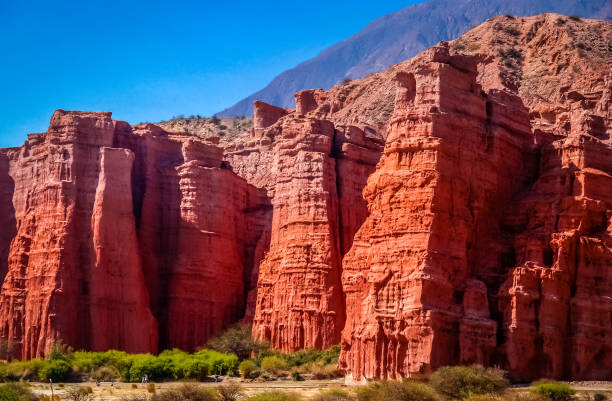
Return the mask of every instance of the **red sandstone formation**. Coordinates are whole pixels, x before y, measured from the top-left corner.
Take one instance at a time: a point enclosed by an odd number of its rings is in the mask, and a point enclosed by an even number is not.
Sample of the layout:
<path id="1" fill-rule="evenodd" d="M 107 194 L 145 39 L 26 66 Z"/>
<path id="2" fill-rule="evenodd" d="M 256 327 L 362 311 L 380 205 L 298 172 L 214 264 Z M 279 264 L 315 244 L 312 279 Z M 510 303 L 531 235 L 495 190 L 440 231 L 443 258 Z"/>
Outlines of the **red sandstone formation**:
<path id="1" fill-rule="evenodd" d="M 173 347 L 192 350 L 238 319 L 252 320 L 254 334 L 285 351 L 343 343 L 340 366 L 352 380 L 408 376 L 428 372 L 443 364 L 478 363 L 506 368 L 513 379 L 555 378 L 604 379 L 612 378 L 612 197 L 611 100 L 612 24 L 543 14 L 532 18 L 496 17 L 453 42 L 437 46 L 385 72 L 323 90 L 297 92 L 295 111 L 256 102 L 253 126 L 233 120 L 232 136 L 211 137 L 217 123 L 208 119 L 202 132 L 181 132 L 192 123 L 162 125 L 175 133 L 151 124 L 134 126 L 110 119 L 110 113 L 56 112 L 46 134 L 31 134 L 23 147 L 0 150 L 0 224 L 7 229 L 0 232 L 0 337 L 13 344 L 17 357 L 41 356 L 59 338 L 78 349 L 118 348 L 139 353 Z"/>
<path id="2" fill-rule="evenodd" d="M 446 364 L 475 363 L 503 366 L 515 380 L 529 380 L 541 377 L 601 379 L 612 377 L 611 315 L 612 251 L 609 233 L 612 199 L 608 193 L 612 170 L 610 103 L 610 49 L 606 47 L 612 37 L 610 23 L 575 21 L 554 14 L 529 18 L 495 18 L 452 44 L 452 51 L 482 53 L 473 59 L 451 54 L 444 45 L 430 50 L 411 61 L 394 67 L 398 89 L 384 153 L 364 192 L 371 211 L 343 262 L 343 286 L 347 299 L 347 322 L 344 330 L 340 366 L 354 379 L 407 376 L 425 372 Z M 576 58 L 568 54 L 567 48 L 578 48 Z M 588 40 L 590 50 L 581 49 Z"/>
<path id="3" fill-rule="evenodd" d="M 263 229 L 262 217 L 269 209 L 264 194 L 222 166 L 223 150 L 185 135 L 170 135 L 153 124 L 131 128 L 127 123 L 111 121 L 110 113 L 60 112 L 54 113 L 47 133 L 31 135 L 23 147 L 5 150 L 1 153 L 0 178 L 4 184 L 1 195 L 3 222 L 16 221 L 17 232 L 7 239 L 11 231 L 3 232 L 1 246 L 11 241 L 7 257 L 8 269 L 0 297 L 0 336 L 10 342 L 17 358 L 41 357 L 58 339 L 78 349 L 104 350 L 114 348 L 134 352 L 158 352 L 158 335 L 164 347 L 179 346 L 189 350 L 206 343 L 209 337 L 243 316 L 247 288 L 243 278 L 250 275 L 256 246 Z"/>
<path id="4" fill-rule="evenodd" d="M 149 298 L 144 279 L 133 210 L 131 175 L 125 172 L 131 172 L 134 156 L 131 150 L 103 147 L 100 156 L 100 173 L 92 216 L 93 250 L 95 254 L 89 281 L 83 281 L 84 295 L 89 295 L 91 325 L 92 329 L 89 347 L 94 350 L 125 349 L 134 352 L 149 352 L 157 349 L 157 326 L 149 307 Z"/>

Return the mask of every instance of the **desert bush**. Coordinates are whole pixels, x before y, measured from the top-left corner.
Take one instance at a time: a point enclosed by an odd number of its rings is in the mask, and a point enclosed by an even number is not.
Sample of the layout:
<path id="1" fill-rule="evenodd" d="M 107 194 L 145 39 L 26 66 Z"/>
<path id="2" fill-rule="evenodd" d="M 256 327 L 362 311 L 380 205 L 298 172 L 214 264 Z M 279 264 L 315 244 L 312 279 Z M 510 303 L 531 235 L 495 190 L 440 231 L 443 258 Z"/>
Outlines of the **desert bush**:
<path id="1" fill-rule="evenodd" d="M 311 348 L 300 350 L 285 356 L 286 359 L 289 366 L 299 366 L 314 362 L 318 362 L 325 365 L 330 364 L 337 364 L 340 352 L 340 345 L 336 345 L 324 350 L 319 350 Z"/>
<path id="2" fill-rule="evenodd" d="M 303 381 L 304 379 L 301 375 L 299 371 L 295 370 L 294 369 L 291 373 L 291 376 L 294 381 Z"/>
<path id="3" fill-rule="evenodd" d="M 236 355 L 241 360 L 249 358 L 253 352 L 257 352 L 265 347 L 267 345 L 253 339 L 251 332 L 251 326 L 246 324 L 236 324 L 238 325 L 231 326 L 220 335 L 209 341 L 208 346 L 211 349 L 221 353 L 232 354 Z"/>
<path id="4" fill-rule="evenodd" d="M 21 383 L 8 383 L 0 386 L 0 400 L 5 401 L 35 401 L 39 399 L 32 392 L 29 387 Z"/>
<path id="5" fill-rule="evenodd" d="M 424 383 L 410 380 L 402 381 L 378 381 L 362 387 L 357 390 L 357 397 L 358 401 L 437 401 L 439 398 L 435 391 L 431 387 Z"/>
<path id="6" fill-rule="evenodd" d="M 0 373 L 3 381 L 37 380 L 39 379 L 39 372 L 49 363 L 39 359 L 32 359 L 34 360 L 24 361 L 12 362 L 3 366 Z"/>
<path id="7" fill-rule="evenodd" d="M 605 394 L 601 393 L 595 393 L 593 396 L 593 401 L 607 401 L 607 396 Z"/>
<path id="8" fill-rule="evenodd" d="M 545 397 L 550 400 L 555 401 L 566 401 L 570 399 L 575 394 L 575 390 L 574 390 L 568 385 L 564 383 L 552 381 L 547 382 L 541 382 L 537 383 L 532 387 L 531 391 L 536 394 Z"/>
<path id="9" fill-rule="evenodd" d="M 93 371 L 92 378 L 102 381 L 109 381 L 119 379 L 120 375 L 119 371 L 113 366 L 103 366 Z"/>
<path id="10" fill-rule="evenodd" d="M 304 366 L 304 372 L 312 375 L 313 378 L 319 380 L 335 378 L 341 376 L 337 369 L 335 364 L 324 365 L 320 363 L 315 362 Z"/>
<path id="11" fill-rule="evenodd" d="M 503 371 L 492 369 L 486 369 L 478 365 L 468 366 L 443 367 L 439 369 L 430 377 L 429 382 L 441 395 L 447 398 L 463 400 L 473 395 L 499 392 L 508 387 L 508 382 L 504 377 Z"/>
<path id="12" fill-rule="evenodd" d="M 73 401 L 88 401 L 93 400 L 93 392 L 91 387 L 83 387 L 79 388 L 75 387 L 67 390 L 68 398 Z"/>
<path id="13" fill-rule="evenodd" d="M 38 399 L 40 401 L 61 401 L 59 395 L 54 394 L 52 398 L 50 395 L 41 394 Z"/>
<path id="14" fill-rule="evenodd" d="M 312 399 L 314 401 L 353 401 L 355 398 L 345 391 L 340 389 L 332 389 L 323 391 L 319 394 L 315 395 Z"/>
<path id="15" fill-rule="evenodd" d="M 154 383 L 147 383 L 147 392 L 151 394 L 155 394 L 156 392 L 156 388 Z"/>
<path id="16" fill-rule="evenodd" d="M 239 383 L 233 382 L 228 383 L 219 385 L 217 389 L 218 394 L 221 401 L 235 401 L 243 398 L 243 391 L 242 387 Z"/>
<path id="17" fill-rule="evenodd" d="M 249 379 L 257 377 L 259 374 L 259 369 L 257 365 L 251 360 L 244 360 L 239 364 L 238 369 L 241 375 L 244 379 Z"/>
<path id="18" fill-rule="evenodd" d="M 61 359 L 55 359 L 46 364 L 39 372 L 39 376 L 41 380 L 46 381 L 52 380 L 54 382 L 64 381 L 70 378 L 73 372 L 71 364 L 65 360 Z"/>
<path id="19" fill-rule="evenodd" d="M 301 397 L 294 393 L 289 393 L 277 391 L 270 391 L 253 396 L 247 399 L 249 401 L 300 401 Z"/>
<path id="20" fill-rule="evenodd" d="M 60 360 L 68 361 L 72 358 L 73 354 L 73 349 L 65 344 L 61 340 L 53 344 L 49 352 L 46 356 L 46 360 L 47 359 L 51 361 Z"/>
<path id="21" fill-rule="evenodd" d="M 581 17 L 574 15 L 570 16 L 569 15 L 569 19 L 575 21 L 582 21 Z"/>
<path id="22" fill-rule="evenodd" d="M 213 389 L 209 388 L 200 387 L 194 384 L 185 384 L 173 389 L 167 390 L 153 395 L 150 399 L 150 401 L 217 401 L 217 395 Z"/>
<path id="23" fill-rule="evenodd" d="M 545 397 L 534 393 L 530 391 L 506 391 L 505 394 L 507 400 L 512 401 L 548 401 Z"/>
<path id="24" fill-rule="evenodd" d="M 261 368 L 265 371 L 272 374 L 276 375 L 283 370 L 287 369 L 288 365 L 286 361 L 280 357 L 274 356 L 268 356 L 263 359 L 261 363 Z"/>
<path id="25" fill-rule="evenodd" d="M 486 394 L 479 394 L 473 395 L 467 398 L 466 401 L 510 401 L 509 399 L 499 394 L 493 393 L 488 393 Z"/>

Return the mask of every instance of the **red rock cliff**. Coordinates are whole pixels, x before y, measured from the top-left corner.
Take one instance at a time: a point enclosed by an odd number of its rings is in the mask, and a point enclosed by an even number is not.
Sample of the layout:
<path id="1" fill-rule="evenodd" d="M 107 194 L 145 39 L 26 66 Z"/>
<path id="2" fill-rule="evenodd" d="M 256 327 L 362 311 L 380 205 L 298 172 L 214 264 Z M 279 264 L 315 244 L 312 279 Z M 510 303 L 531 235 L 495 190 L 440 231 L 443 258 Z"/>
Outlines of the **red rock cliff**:
<path id="1" fill-rule="evenodd" d="M 398 90 L 383 157 L 364 191 L 370 211 L 343 263 L 343 286 L 347 301 L 347 321 L 343 334 L 340 366 L 354 379 L 407 376 L 427 372 L 442 365 L 474 362 L 504 367 L 515 380 L 530 380 L 540 377 L 603 379 L 612 377 L 610 305 L 611 261 L 609 180 L 612 167 L 610 135 L 610 49 L 603 44 L 612 37 L 610 23 L 569 19 L 555 14 L 528 18 L 497 17 L 450 45 L 452 51 L 481 53 L 473 61 L 440 46 L 394 68 Z M 578 48 L 577 57 L 567 53 L 569 48 Z"/>
<path id="2" fill-rule="evenodd" d="M 112 348 L 135 352 L 158 352 L 158 336 L 164 348 L 178 346 L 189 350 L 204 344 L 210 336 L 242 317 L 247 294 L 242 280 L 251 273 L 256 245 L 262 231 L 259 215 L 268 211 L 266 196 L 222 166 L 222 150 L 185 135 L 170 135 L 152 124 L 134 128 L 125 123 L 111 120 L 110 113 L 60 112 L 54 113 L 47 133 L 31 135 L 23 147 L 5 150 L 0 155 L 0 166 L 2 221 L 16 227 L 16 233 L 4 230 L 0 249 L 6 257 L 6 275 L 0 297 L 0 336 L 12 343 L 16 357 L 29 358 L 43 355 L 53 343 L 60 340 L 78 349 L 104 350 Z"/>

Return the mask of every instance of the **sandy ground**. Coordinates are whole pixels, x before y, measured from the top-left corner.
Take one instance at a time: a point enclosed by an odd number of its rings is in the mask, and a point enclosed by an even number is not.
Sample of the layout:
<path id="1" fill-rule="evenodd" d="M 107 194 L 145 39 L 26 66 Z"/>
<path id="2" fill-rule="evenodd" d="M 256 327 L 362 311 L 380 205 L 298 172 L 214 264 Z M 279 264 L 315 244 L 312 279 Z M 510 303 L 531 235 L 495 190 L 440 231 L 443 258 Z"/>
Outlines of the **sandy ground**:
<path id="1" fill-rule="evenodd" d="M 316 380 L 302 381 L 298 382 L 289 380 L 284 380 L 264 382 L 244 382 L 238 379 L 234 379 L 230 378 L 225 380 L 226 383 L 231 381 L 240 383 L 246 396 L 256 395 L 263 392 L 275 390 L 286 392 L 293 392 L 309 398 L 320 392 L 321 390 L 333 388 L 351 388 L 344 385 L 344 379 L 326 380 Z M 134 389 L 131 383 L 114 383 L 112 387 L 108 382 L 101 383 L 98 387 L 95 382 L 85 382 L 83 383 L 66 383 L 61 388 L 59 384 L 54 384 L 53 389 L 54 394 L 59 395 L 61 399 L 67 399 L 67 390 L 76 387 L 84 387 L 89 386 L 93 389 L 93 393 L 96 400 L 119 400 L 123 398 L 131 398 L 137 395 L 150 395 L 147 390 L 148 386 L 138 383 Z M 49 384 L 37 383 L 32 383 L 32 389 L 34 393 L 40 394 L 51 395 L 51 390 Z M 186 383 L 180 382 L 165 382 L 154 384 L 157 392 L 163 391 Z M 222 383 L 207 382 L 202 383 L 195 383 L 199 386 L 208 387 L 215 387 Z"/>
<path id="2" fill-rule="evenodd" d="M 249 396 L 272 390 L 277 390 L 285 392 L 293 392 L 308 398 L 312 397 L 324 389 L 337 388 L 350 389 L 354 387 L 344 385 L 344 379 L 326 380 L 313 380 L 297 382 L 289 380 L 284 380 L 264 382 L 243 382 L 239 379 L 227 378 L 224 382 L 237 381 L 242 385 L 245 395 Z M 135 389 L 131 383 L 114 383 L 112 387 L 107 381 L 97 386 L 95 382 L 86 382 L 84 383 L 67 383 L 61 387 L 55 383 L 53 392 L 63 399 L 67 399 L 67 390 L 71 388 L 89 386 L 93 389 L 94 399 L 99 400 L 120 400 L 125 397 L 129 399 L 137 395 L 149 395 L 145 384 L 137 384 Z M 607 394 L 609 400 L 612 400 L 612 382 L 570 382 L 569 384 L 580 393 L 592 395 L 596 392 L 602 392 Z M 37 394 L 51 395 L 50 384 L 32 383 L 32 390 Z M 180 382 L 155 383 L 156 391 L 161 391 L 185 384 Z M 215 387 L 221 383 L 207 382 L 196 384 L 205 387 Z M 517 385 L 512 387 L 512 391 L 526 391 L 528 386 Z"/>

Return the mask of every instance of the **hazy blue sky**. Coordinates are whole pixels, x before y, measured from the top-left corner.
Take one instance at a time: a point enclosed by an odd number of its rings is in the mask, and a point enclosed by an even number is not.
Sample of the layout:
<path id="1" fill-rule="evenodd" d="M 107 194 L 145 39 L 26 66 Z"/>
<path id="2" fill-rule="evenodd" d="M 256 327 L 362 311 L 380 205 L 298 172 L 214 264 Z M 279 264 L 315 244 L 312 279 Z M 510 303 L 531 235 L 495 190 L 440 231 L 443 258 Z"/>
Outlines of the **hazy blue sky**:
<path id="1" fill-rule="evenodd" d="M 21 145 L 27 133 L 45 131 L 54 109 L 112 111 L 114 118 L 134 123 L 167 119 L 180 114 L 211 115 L 263 87 L 277 74 L 315 55 L 325 48 L 359 31 L 373 19 L 417 2 L 413 0 L 371 0 L 247 1 L 42 1 L 0 0 L 0 147 Z"/>

